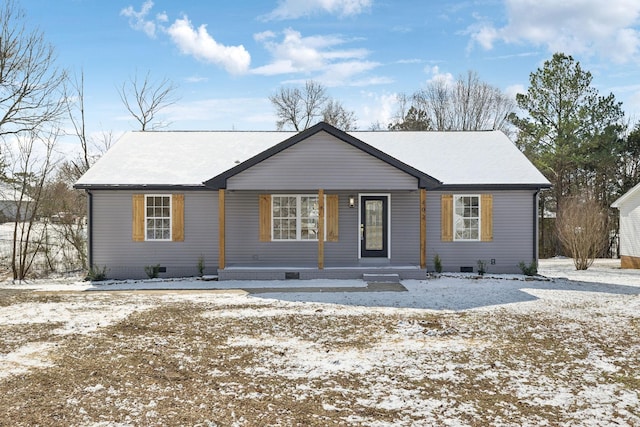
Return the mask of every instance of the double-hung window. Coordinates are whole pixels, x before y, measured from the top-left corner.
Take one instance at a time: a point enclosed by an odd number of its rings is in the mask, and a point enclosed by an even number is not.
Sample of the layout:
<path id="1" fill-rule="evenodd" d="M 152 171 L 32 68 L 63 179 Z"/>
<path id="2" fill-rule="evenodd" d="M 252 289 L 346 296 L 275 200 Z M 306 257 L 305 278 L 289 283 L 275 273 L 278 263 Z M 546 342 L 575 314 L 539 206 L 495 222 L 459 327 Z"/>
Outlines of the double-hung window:
<path id="1" fill-rule="evenodd" d="M 454 198 L 454 240 L 461 241 L 467 240 L 472 241 L 476 241 L 480 240 L 480 196 L 476 195 L 456 195 Z"/>
<path id="2" fill-rule="evenodd" d="M 171 195 L 145 195 L 145 232 L 146 240 L 153 240 L 168 241 L 172 238 L 171 233 L 172 229 L 171 224 Z"/>
<path id="3" fill-rule="evenodd" d="M 272 232 L 273 240 L 318 240 L 318 226 L 319 208 L 317 195 L 274 195 L 272 198 Z"/>

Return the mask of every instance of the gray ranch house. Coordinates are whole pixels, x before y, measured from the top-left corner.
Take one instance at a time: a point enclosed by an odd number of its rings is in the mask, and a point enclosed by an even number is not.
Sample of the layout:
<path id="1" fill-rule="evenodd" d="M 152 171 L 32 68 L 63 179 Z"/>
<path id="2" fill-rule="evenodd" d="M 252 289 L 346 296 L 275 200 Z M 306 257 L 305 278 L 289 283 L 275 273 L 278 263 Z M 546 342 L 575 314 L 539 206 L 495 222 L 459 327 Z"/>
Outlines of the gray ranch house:
<path id="1" fill-rule="evenodd" d="M 455 132 L 368 131 L 344 132 L 322 122 L 302 132 L 187 131 L 127 132 L 74 186 L 87 191 L 89 203 L 89 265 L 107 268 L 109 278 L 145 278 L 145 266 L 160 265 L 160 277 L 194 276 L 204 264 L 204 274 L 217 274 L 219 279 L 360 278 L 365 274 L 393 274 L 403 278 L 422 278 L 434 268 L 434 259 L 438 254 L 444 271 L 477 271 L 478 260 L 485 261 L 489 273 L 519 273 L 518 263 L 537 261 L 538 191 L 551 185 L 501 131 Z"/>

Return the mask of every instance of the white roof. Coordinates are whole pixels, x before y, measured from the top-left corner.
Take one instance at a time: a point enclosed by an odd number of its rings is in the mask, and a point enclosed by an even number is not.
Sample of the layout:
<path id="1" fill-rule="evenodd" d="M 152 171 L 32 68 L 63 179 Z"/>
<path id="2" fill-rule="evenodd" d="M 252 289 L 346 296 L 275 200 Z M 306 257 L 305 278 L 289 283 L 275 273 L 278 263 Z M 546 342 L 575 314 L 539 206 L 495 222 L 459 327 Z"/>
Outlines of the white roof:
<path id="1" fill-rule="evenodd" d="M 639 183 L 633 187 L 611 204 L 611 207 L 615 208 L 619 208 L 630 198 L 637 192 L 640 191 L 640 183 Z"/>
<path id="2" fill-rule="evenodd" d="M 17 202 L 21 200 L 25 202 L 30 202 L 34 200 L 26 194 L 21 194 L 18 188 L 9 184 L 5 183 L 0 183 L 0 201 L 4 201 Z"/>
<path id="3" fill-rule="evenodd" d="M 157 132 L 128 132 L 113 145 L 110 149 L 76 184 L 82 186 L 116 186 L 161 185 L 197 186 L 296 134 L 294 132 L 196 131 L 161 131 Z M 448 185 L 485 184 L 529 184 L 546 186 L 550 184 L 504 134 L 498 131 L 462 132 L 418 132 L 362 131 L 349 134 L 406 164 Z"/>
<path id="4" fill-rule="evenodd" d="M 541 174 L 518 148 L 500 131 L 485 131 L 423 132 L 403 131 L 401 132 L 351 132 L 352 135 L 393 157 L 427 174 L 448 185 L 487 184 L 534 184 L 549 185 L 549 181 Z"/>

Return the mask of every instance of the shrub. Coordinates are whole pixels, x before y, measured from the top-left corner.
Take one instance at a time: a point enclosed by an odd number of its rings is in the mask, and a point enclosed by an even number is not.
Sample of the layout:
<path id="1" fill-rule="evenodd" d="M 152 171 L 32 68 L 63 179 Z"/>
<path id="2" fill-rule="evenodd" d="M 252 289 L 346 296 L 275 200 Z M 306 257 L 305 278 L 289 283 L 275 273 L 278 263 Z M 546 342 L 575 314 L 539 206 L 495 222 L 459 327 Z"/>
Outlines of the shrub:
<path id="1" fill-rule="evenodd" d="M 608 242 L 608 219 L 606 209 L 593 199 L 583 199 L 575 197 L 565 200 L 560 206 L 556 222 L 559 239 L 571 255 L 577 270 L 585 270 L 592 265 L 593 261 L 606 250 Z"/>
<path id="2" fill-rule="evenodd" d="M 486 273 L 486 268 L 487 262 L 484 260 L 478 260 L 477 262 L 478 270 L 478 274 L 483 275 Z"/>
<path id="3" fill-rule="evenodd" d="M 526 265 L 524 261 L 521 261 L 518 265 L 518 266 L 524 275 L 529 276 L 533 276 L 537 275 L 537 264 L 535 260 L 528 265 Z"/>
<path id="4" fill-rule="evenodd" d="M 435 270 L 437 273 L 441 273 L 443 268 L 442 265 L 442 261 L 439 255 L 437 253 L 434 257 L 434 266 Z"/>
<path id="5" fill-rule="evenodd" d="M 205 266 L 204 257 L 201 255 L 198 259 L 197 267 L 200 278 L 201 277 L 204 275 Z"/>
<path id="6" fill-rule="evenodd" d="M 85 280 L 92 281 L 102 281 L 106 279 L 107 277 L 106 278 L 107 267 L 105 266 L 100 267 L 98 266 L 92 266 L 88 271 Z"/>
<path id="7" fill-rule="evenodd" d="M 145 272 L 150 279 L 157 278 L 159 273 L 160 268 L 160 264 L 156 264 L 158 265 L 149 265 L 144 267 Z"/>

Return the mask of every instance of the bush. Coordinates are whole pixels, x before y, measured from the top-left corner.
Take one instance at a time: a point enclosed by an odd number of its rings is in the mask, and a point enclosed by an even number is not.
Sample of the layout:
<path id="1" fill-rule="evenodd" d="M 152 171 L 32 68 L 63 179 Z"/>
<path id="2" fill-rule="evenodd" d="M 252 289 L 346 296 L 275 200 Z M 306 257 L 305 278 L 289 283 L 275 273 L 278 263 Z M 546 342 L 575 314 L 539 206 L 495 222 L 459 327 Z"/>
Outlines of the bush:
<path id="1" fill-rule="evenodd" d="M 204 275 L 205 266 L 204 257 L 202 256 L 200 256 L 198 260 L 197 267 L 200 278 L 201 277 Z"/>
<path id="2" fill-rule="evenodd" d="M 101 281 L 106 280 L 106 276 L 107 268 L 106 266 L 98 267 L 100 266 L 92 266 L 88 271 L 85 280 L 92 281 Z"/>
<path id="3" fill-rule="evenodd" d="M 537 265 L 536 261 L 532 261 L 529 265 L 526 265 L 524 261 L 521 261 L 518 265 L 518 266 L 524 275 L 529 276 L 533 276 L 537 275 Z"/>
<path id="4" fill-rule="evenodd" d="M 156 264 L 158 265 L 149 265 L 144 267 L 145 272 L 150 279 L 157 278 L 159 273 L 160 268 L 160 264 Z"/>
<path id="5" fill-rule="evenodd" d="M 571 255 L 577 270 L 585 270 L 592 265 L 593 261 L 607 249 L 608 241 L 608 221 L 607 212 L 595 199 L 583 199 L 574 197 L 566 200 L 561 204 L 556 223 L 559 239 Z"/>
<path id="6" fill-rule="evenodd" d="M 477 263 L 478 269 L 478 273 L 479 275 L 483 275 L 487 272 L 486 268 L 487 262 L 484 260 L 478 260 Z"/>
<path id="7" fill-rule="evenodd" d="M 437 253 L 434 257 L 434 266 L 435 270 L 437 273 L 441 273 L 443 268 L 442 265 L 442 261 L 439 255 Z"/>

